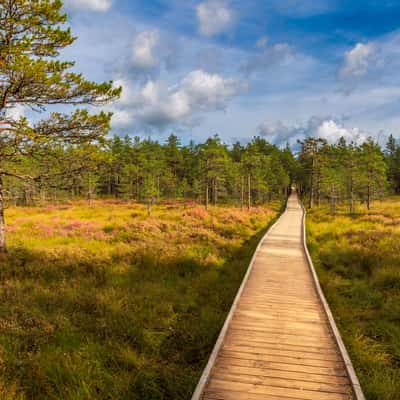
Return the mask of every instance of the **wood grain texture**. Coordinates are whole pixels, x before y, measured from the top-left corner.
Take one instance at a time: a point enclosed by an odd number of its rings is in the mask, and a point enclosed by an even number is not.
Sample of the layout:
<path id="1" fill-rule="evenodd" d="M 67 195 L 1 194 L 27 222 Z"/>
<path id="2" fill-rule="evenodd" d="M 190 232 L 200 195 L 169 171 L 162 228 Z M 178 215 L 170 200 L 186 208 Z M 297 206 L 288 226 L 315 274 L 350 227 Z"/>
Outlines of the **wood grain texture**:
<path id="1" fill-rule="evenodd" d="M 354 398 L 349 377 L 328 319 L 316 290 L 303 245 L 302 219 L 304 213 L 295 194 L 289 198 L 286 211 L 259 245 L 246 280 L 241 290 L 218 350 L 199 398 L 207 400 L 252 399 L 348 400 Z"/>

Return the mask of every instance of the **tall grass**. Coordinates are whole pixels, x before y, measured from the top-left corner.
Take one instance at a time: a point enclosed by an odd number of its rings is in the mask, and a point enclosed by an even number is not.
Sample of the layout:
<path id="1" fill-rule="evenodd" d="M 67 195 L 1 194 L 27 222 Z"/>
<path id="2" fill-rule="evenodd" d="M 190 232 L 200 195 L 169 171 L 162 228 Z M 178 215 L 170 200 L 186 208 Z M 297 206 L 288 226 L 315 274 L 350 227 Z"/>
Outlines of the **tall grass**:
<path id="1" fill-rule="evenodd" d="M 343 208 L 336 217 L 330 216 L 327 208 L 315 209 L 309 212 L 307 222 L 308 244 L 323 287 L 352 359 L 368 400 L 400 400 L 400 198 L 396 197 L 376 203 L 370 213 L 360 209 L 357 214 L 349 215 Z"/>
<path id="2" fill-rule="evenodd" d="M 108 399 L 188 399 L 196 384 L 256 245 L 266 227 L 275 218 L 279 205 L 255 208 L 249 213 L 226 207 L 213 208 L 208 212 L 194 205 L 174 204 L 155 207 L 150 218 L 142 205 L 99 201 L 89 208 L 84 202 L 62 206 L 39 208 L 12 208 L 7 211 L 9 254 L 0 261 L 0 399 L 63 399 L 67 400 Z"/>

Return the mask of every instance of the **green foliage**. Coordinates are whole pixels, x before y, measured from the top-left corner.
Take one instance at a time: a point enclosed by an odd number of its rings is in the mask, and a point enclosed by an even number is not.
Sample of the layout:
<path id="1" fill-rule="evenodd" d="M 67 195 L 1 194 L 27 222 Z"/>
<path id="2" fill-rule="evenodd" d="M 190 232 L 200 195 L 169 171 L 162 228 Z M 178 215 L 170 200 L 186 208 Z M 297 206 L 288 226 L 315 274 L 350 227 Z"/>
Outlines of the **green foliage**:
<path id="1" fill-rule="evenodd" d="M 319 206 L 323 200 L 328 200 L 331 205 L 331 212 L 335 212 L 337 203 L 347 203 L 350 211 L 354 213 L 356 200 L 366 204 L 369 210 L 373 200 L 381 198 L 387 190 L 387 163 L 381 148 L 372 138 L 368 138 L 364 143 L 357 145 L 353 143 L 347 144 L 343 138 L 335 144 L 328 144 L 326 140 L 312 138 L 308 138 L 301 143 L 301 151 L 299 157 L 300 166 L 297 179 L 301 192 L 309 197 L 308 205 L 311 209 L 315 203 Z"/>
<path id="2" fill-rule="evenodd" d="M 388 173 L 388 180 L 393 192 L 396 193 L 400 193 L 400 147 L 397 143 L 394 137 L 390 134 L 386 148 L 386 158 Z"/>
<path id="3" fill-rule="evenodd" d="M 292 180 L 286 170 L 286 164 L 295 163 L 293 156 L 288 149 L 281 150 L 263 140 L 256 138 L 241 150 L 240 156 L 231 148 L 224 144 L 218 136 L 210 138 L 203 143 L 183 146 L 175 135 L 171 135 L 166 142 L 162 144 L 150 139 L 131 138 L 127 136 L 123 138 L 116 136 L 101 143 L 63 145 L 55 143 L 36 153 L 35 158 L 20 156 L 18 165 L 14 165 L 16 173 L 21 176 L 32 175 L 40 178 L 26 182 L 9 176 L 5 181 L 8 202 L 12 204 L 43 204 L 43 192 L 47 201 L 80 197 L 111 196 L 119 199 L 132 200 L 152 204 L 164 199 L 178 199 L 191 198 L 197 201 L 204 201 L 207 194 L 212 204 L 239 202 L 242 193 L 249 191 L 242 182 L 250 175 L 252 205 L 257 205 L 272 199 L 283 199 Z"/>
<path id="4" fill-rule="evenodd" d="M 396 400 L 400 391 L 400 266 L 399 252 L 400 234 L 399 228 L 400 218 L 400 201 L 397 197 L 375 204 L 374 210 L 350 215 L 346 213 L 346 208 L 340 207 L 336 216 L 330 215 L 326 207 L 309 211 L 307 221 L 308 243 L 322 286 L 353 362 L 368 400 Z"/>

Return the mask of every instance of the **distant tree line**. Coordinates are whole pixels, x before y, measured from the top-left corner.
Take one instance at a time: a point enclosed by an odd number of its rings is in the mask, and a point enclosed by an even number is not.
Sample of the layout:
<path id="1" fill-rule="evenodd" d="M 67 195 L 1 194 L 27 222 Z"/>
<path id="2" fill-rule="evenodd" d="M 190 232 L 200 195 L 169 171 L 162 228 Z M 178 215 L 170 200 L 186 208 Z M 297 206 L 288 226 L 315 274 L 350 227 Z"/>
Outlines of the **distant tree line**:
<path id="1" fill-rule="evenodd" d="M 300 142 L 301 149 L 298 157 L 299 167 L 296 179 L 300 191 L 307 199 L 308 207 L 319 206 L 322 201 L 328 201 L 334 214 L 337 204 L 346 202 L 350 214 L 354 212 L 356 202 L 364 203 L 369 210 L 374 199 L 379 199 L 388 194 L 400 194 L 400 146 L 391 134 L 384 150 L 371 137 L 361 144 L 349 143 L 342 138 L 335 144 L 330 144 L 324 139 L 310 137 Z"/>
<path id="2" fill-rule="evenodd" d="M 46 150 L 35 155 L 21 155 L 8 166 L 9 176 L 4 176 L 4 196 L 8 204 L 19 205 L 31 205 L 85 198 L 90 202 L 95 198 L 109 198 L 146 203 L 150 212 L 153 204 L 168 199 L 190 199 L 205 206 L 230 203 L 246 208 L 275 199 L 284 199 L 294 183 L 311 208 L 328 202 L 334 213 L 338 204 L 347 204 L 349 212 L 354 212 L 356 203 L 362 203 L 370 210 L 372 201 L 388 194 L 400 194 L 400 145 L 391 134 L 384 150 L 370 137 L 363 144 L 347 143 L 343 138 L 333 145 L 323 139 L 311 137 L 299 142 L 300 150 L 295 155 L 288 145 L 282 149 L 267 142 L 264 138 L 255 137 L 246 145 L 238 143 L 228 146 L 216 135 L 201 143 L 190 142 L 183 146 L 178 137 L 172 133 L 165 142 L 128 136 L 122 138 L 118 136 L 100 142 L 49 146 Z"/>
<path id="3" fill-rule="evenodd" d="M 218 136 L 211 137 L 203 143 L 182 145 L 177 136 L 171 134 L 164 143 L 148 139 L 132 138 L 128 136 L 121 138 L 117 136 L 100 144 L 79 144 L 50 147 L 38 157 L 20 157 L 17 163 L 13 161 L 14 175 L 23 176 L 35 176 L 35 179 L 18 179 L 13 176 L 5 177 L 6 196 L 8 203 L 19 205 L 28 205 L 75 198 L 87 198 L 89 202 L 95 197 L 109 197 L 124 200 L 131 200 L 147 203 L 150 211 L 153 204 L 165 199 L 191 199 L 202 204 L 206 207 L 220 203 L 234 203 L 246 208 L 275 199 L 284 199 L 296 174 L 297 162 L 289 148 L 281 149 L 269 143 L 263 138 L 256 137 L 246 145 L 236 143 L 232 146 L 225 145 Z"/>

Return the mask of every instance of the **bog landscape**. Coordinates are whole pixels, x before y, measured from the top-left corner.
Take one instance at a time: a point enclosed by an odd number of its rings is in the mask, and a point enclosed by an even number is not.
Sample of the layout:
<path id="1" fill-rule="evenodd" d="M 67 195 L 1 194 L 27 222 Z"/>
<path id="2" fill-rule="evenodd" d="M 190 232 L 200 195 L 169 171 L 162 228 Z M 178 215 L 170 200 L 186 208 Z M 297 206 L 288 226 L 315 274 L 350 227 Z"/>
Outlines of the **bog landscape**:
<path id="1" fill-rule="evenodd" d="M 238 1 L 210 0 L 202 2 L 98 0 L 0 0 L 0 400 L 208 399 L 213 400 L 400 400 L 400 141 L 394 130 L 397 121 L 387 110 L 398 109 L 396 78 L 389 89 L 383 70 L 393 73 L 385 51 L 397 58 L 397 31 L 388 27 L 372 38 L 357 25 L 352 32 L 339 16 L 359 14 L 358 3 L 332 12 L 333 1 L 322 1 L 319 8 L 307 2 L 254 2 L 246 12 Z M 298 28 L 316 46 L 335 46 L 320 34 L 316 20 L 333 24 L 347 39 L 334 49 L 347 48 L 339 68 L 315 60 L 323 57 L 299 39 Z M 303 99 L 307 123 L 282 123 L 281 110 L 295 113 L 300 106 L 292 103 L 294 86 Z M 394 2 L 367 3 L 370 13 L 400 13 Z M 371 130 L 345 127 L 353 114 L 363 122 L 376 124 Z M 256 131 L 253 116 L 263 112 L 271 118 L 276 110 L 276 123 L 260 122 Z M 315 83 L 317 77 L 327 85 L 333 100 Z M 273 42 L 271 31 L 293 43 Z M 368 103 L 366 92 L 373 92 L 377 99 Z M 306 90 L 321 91 L 317 101 Z M 256 16 L 268 12 L 267 24 Z M 368 38 L 354 44 L 349 37 Z M 117 52 L 126 50 L 129 38 L 129 57 Z M 184 60 L 193 70 L 183 72 Z M 344 118 L 315 116 L 330 113 Z M 382 45 L 382 34 L 391 44 Z"/>

